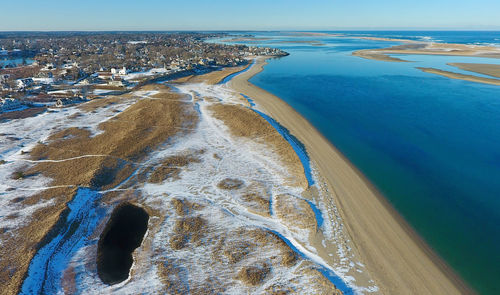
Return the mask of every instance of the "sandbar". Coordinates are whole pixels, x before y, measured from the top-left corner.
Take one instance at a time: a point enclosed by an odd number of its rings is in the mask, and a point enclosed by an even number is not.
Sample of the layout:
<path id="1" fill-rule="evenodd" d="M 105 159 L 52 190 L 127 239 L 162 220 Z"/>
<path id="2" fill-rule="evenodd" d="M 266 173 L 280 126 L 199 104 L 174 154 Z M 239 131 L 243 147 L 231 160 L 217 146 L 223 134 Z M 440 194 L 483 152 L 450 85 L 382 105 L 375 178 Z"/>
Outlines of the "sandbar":
<path id="1" fill-rule="evenodd" d="M 387 56 L 391 54 L 404 54 L 408 55 L 412 54 L 419 55 L 434 55 L 457 56 L 468 56 L 492 58 L 500 58 L 500 48 L 491 46 L 468 45 L 464 44 L 438 43 L 418 43 L 402 40 L 392 40 L 395 41 L 400 41 L 408 44 L 399 45 L 386 48 L 374 49 L 366 49 L 355 51 L 351 54 L 364 58 L 376 60 L 391 61 L 393 62 L 404 61 L 400 59 Z"/>
<path id="2" fill-rule="evenodd" d="M 481 77 L 473 75 L 462 74 L 454 72 L 437 69 L 433 68 L 428 68 L 418 67 L 416 68 L 424 72 L 434 74 L 440 75 L 448 78 L 468 81 L 480 83 L 494 85 L 500 85 L 500 79 L 489 78 Z"/>
<path id="3" fill-rule="evenodd" d="M 490 76 L 500 78 L 500 65 L 496 64 L 489 64 L 467 63 L 449 63 L 448 65 L 452 66 L 457 67 L 463 70 L 474 72 Z"/>

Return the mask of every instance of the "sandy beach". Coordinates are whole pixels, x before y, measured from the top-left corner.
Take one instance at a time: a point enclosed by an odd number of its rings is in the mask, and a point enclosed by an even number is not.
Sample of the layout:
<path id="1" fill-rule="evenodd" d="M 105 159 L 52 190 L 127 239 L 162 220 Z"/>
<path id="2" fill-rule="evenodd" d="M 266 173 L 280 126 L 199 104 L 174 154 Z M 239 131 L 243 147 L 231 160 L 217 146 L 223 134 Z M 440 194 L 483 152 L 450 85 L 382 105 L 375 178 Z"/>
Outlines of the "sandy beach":
<path id="1" fill-rule="evenodd" d="M 351 238 L 350 245 L 365 264 L 368 271 L 383 294 L 466 294 L 473 293 L 466 285 L 423 241 L 359 171 L 305 119 L 291 107 L 279 98 L 247 81 L 261 71 L 266 63 L 266 58 L 258 58 L 254 66 L 231 80 L 230 85 L 234 90 L 252 98 L 259 107 L 285 127 L 304 144 L 313 164 L 317 169 L 321 177 L 327 184 L 332 197 L 338 208 L 348 234 Z"/>

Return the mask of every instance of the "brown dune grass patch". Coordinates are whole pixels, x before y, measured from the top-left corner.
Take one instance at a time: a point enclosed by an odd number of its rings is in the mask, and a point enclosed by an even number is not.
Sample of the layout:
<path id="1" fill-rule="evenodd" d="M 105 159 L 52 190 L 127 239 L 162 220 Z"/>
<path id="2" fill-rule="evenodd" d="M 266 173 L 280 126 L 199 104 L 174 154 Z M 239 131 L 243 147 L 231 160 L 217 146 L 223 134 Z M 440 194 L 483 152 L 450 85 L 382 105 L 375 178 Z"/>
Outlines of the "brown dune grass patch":
<path id="1" fill-rule="evenodd" d="M 50 198 L 54 200 L 54 205 L 42 208 L 33 213 L 28 225 L 15 229 L 10 229 L 4 232 L 0 233 L 0 238 L 3 242 L 0 248 L 0 283 L 2 287 L 2 294 L 11 295 L 17 294 L 25 273 L 33 256 L 38 248 L 44 245 L 44 237 L 50 236 L 49 231 L 59 219 L 60 215 L 64 214 L 65 204 L 72 198 L 75 193 L 75 189 L 65 188 L 60 188 L 56 189 L 51 189 L 40 193 L 40 198 L 46 199 Z"/>
<path id="2" fill-rule="evenodd" d="M 233 178 L 225 178 L 218 183 L 217 186 L 219 189 L 228 190 L 234 190 L 239 189 L 243 187 L 244 183 L 242 180 Z"/>
<path id="3" fill-rule="evenodd" d="M 165 85 L 160 84 L 156 84 L 152 83 L 154 84 L 149 84 L 142 86 L 137 90 L 144 91 L 164 91 L 166 87 Z"/>
<path id="4" fill-rule="evenodd" d="M 171 81 L 173 83 L 187 83 L 192 79 L 194 75 L 187 75 L 189 76 L 185 76 Z"/>
<path id="5" fill-rule="evenodd" d="M 206 83 L 212 85 L 218 84 L 228 76 L 235 73 L 244 70 L 251 65 L 245 65 L 243 66 L 231 67 L 227 67 L 220 70 L 210 72 L 205 74 L 199 75 L 194 75 L 183 77 L 171 82 L 178 83 Z"/>
<path id="6" fill-rule="evenodd" d="M 175 210 L 178 216 L 185 216 L 191 213 L 196 210 L 202 210 L 204 206 L 198 203 L 192 202 L 186 200 L 182 200 L 177 198 L 175 198 L 171 200 L 171 204 Z"/>
<path id="7" fill-rule="evenodd" d="M 97 86 L 93 86 L 92 89 L 105 90 L 119 91 L 123 91 L 127 90 L 127 88 L 122 86 L 104 85 L 95 85 Z"/>
<path id="8" fill-rule="evenodd" d="M 231 236 L 241 237 L 236 241 L 228 241 L 225 236 L 219 236 L 215 239 L 212 240 L 213 247 L 211 255 L 213 260 L 223 264 L 234 264 L 245 260 L 246 257 L 255 255 L 262 247 L 272 247 L 280 251 L 280 255 L 276 258 L 280 259 L 275 262 L 273 257 L 270 257 L 273 264 L 278 263 L 284 266 L 289 267 L 294 266 L 299 259 L 295 252 L 277 235 L 269 231 L 258 228 L 250 229 L 242 228 L 231 234 Z"/>
<path id="9" fill-rule="evenodd" d="M 242 200 L 246 202 L 252 210 L 256 211 L 258 213 L 266 216 L 270 216 L 270 212 L 269 207 L 270 205 L 269 198 L 266 198 L 260 194 L 253 192 L 249 192 L 242 195 Z"/>
<path id="10" fill-rule="evenodd" d="M 30 174 L 41 173 L 53 179 L 51 185 L 88 186 L 98 188 L 110 188 L 124 180 L 134 171 L 136 162 L 142 159 L 157 146 L 177 134 L 186 127 L 194 127 L 197 121 L 197 113 L 179 100 L 180 95 L 170 92 L 167 86 L 154 86 L 163 91 L 163 97 L 159 99 L 143 99 L 134 104 L 111 120 L 102 123 L 98 126 L 104 132 L 93 137 L 87 129 L 71 128 L 59 132 L 50 137 L 48 143 L 36 145 L 31 152 L 31 159 L 36 160 L 59 160 L 88 155 L 100 155 L 57 162 L 39 162 L 26 172 Z M 49 230 L 53 228 L 74 193 L 74 189 L 65 189 L 63 194 L 60 190 L 47 190 L 23 201 L 26 204 L 34 204 L 43 199 L 53 199 L 54 205 L 41 209 L 35 213 L 30 223 L 16 230 L 10 240 L 16 242 L 3 245 L 4 257 L 9 257 L 0 262 L 1 275 L 0 280 L 8 282 L 3 290 L 4 294 L 16 294 L 30 261 L 35 252 L 35 247 L 41 240 L 50 238 Z M 11 269 L 6 272 L 2 269 Z"/>
<path id="11" fill-rule="evenodd" d="M 109 96 L 102 98 L 97 98 L 92 100 L 88 102 L 83 103 L 77 107 L 79 109 L 86 112 L 91 112 L 104 107 L 127 101 L 127 100 L 132 99 L 132 96 L 128 94 L 123 94 L 125 95 L 113 96 Z"/>
<path id="12" fill-rule="evenodd" d="M 182 167 L 186 167 L 191 163 L 199 163 L 200 159 L 194 155 L 176 155 L 165 158 L 160 164 L 153 168 L 153 170 L 149 178 L 148 182 L 153 183 L 161 183 L 167 179 L 172 178 L 177 179 L 181 173 Z"/>
<path id="13" fill-rule="evenodd" d="M 7 112 L 0 114 L 0 122 L 4 121 L 5 120 L 22 119 L 30 117 L 33 117 L 46 111 L 48 109 L 45 107 L 39 107 L 35 108 L 28 108 L 23 110 Z"/>
<path id="14" fill-rule="evenodd" d="M 170 244 L 171 248 L 175 250 L 179 250 L 187 246 L 188 242 L 192 242 L 196 245 L 199 245 L 204 234 L 204 230 L 206 226 L 206 220 L 198 215 L 194 217 L 183 217 L 176 220 L 174 227 L 174 233 L 170 240 Z"/>
<path id="15" fill-rule="evenodd" d="M 264 264 L 263 265 L 255 266 L 246 266 L 240 269 L 237 275 L 237 279 L 241 280 L 244 283 L 248 285 L 255 286 L 262 284 L 264 280 L 270 271 L 270 267 L 268 265 Z"/>
<path id="16" fill-rule="evenodd" d="M 230 264 L 234 264 L 239 262 L 249 254 L 253 249 L 255 245 L 251 243 L 246 242 L 242 241 L 236 241 L 238 242 L 233 242 L 226 245 L 222 253 Z"/>
<path id="17" fill-rule="evenodd" d="M 275 197 L 274 201 L 275 213 L 279 218 L 283 220 L 285 224 L 294 227 L 294 226 L 303 229 L 311 229 L 316 232 L 317 226 L 316 218 L 314 212 L 310 206 L 305 200 L 287 194 L 283 194 Z"/>
<path id="18" fill-rule="evenodd" d="M 84 115 L 80 112 L 77 112 L 73 114 L 68 116 L 67 118 L 70 119 L 76 119 L 83 116 Z"/>
<path id="19" fill-rule="evenodd" d="M 265 294 L 268 295 L 286 295 L 292 293 L 292 294 L 296 294 L 296 293 L 292 287 L 287 287 L 279 284 L 277 285 L 272 285 L 266 288 L 265 290 Z"/>
<path id="20" fill-rule="evenodd" d="M 302 165 L 296 153 L 287 141 L 263 118 L 255 112 L 241 105 L 216 104 L 209 107 L 215 118 L 222 121 L 229 129 L 230 133 L 235 136 L 255 139 L 259 142 L 266 144 L 271 147 L 274 152 L 279 156 L 289 170 L 294 175 L 292 182 L 307 187 L 307 183 Z"/>
<path id="21" fill-rule="evenodd" d="M 280 249 L 281 255 L 281 264 L 285 266 L 290 267 L 296 264 L 298 258 L 295 252 L 277 235 L 271 232 L 260 229 L 256 229 L 249 231 L 248 236 L 252 238 L 252 240 L 262 245 L 272 245 Z"/>
<path id="22" fill-rule="evenodd" d="M 172 260 L 167 260 L 165 261 L 157 261 L 155 264 L 157 268 L 157 272 L 160 279 L 163 285 L 163 291 L 166 294 L 186 294 L 188 291 L 188 285 L 183 283 L 182 274 L 182 269 L 175 266 Z"/>
<path id="23" fill-rule="evenodd" d="M 318 290 L 318 293 L 322 294 L 337 295 L 342 295 L 343 293 L 341 290 L 337 289 L 337 287 L 322 274 L 316 269 L 312 267 L 309 267 L 304 269 L 303 268 L 302 273 L 313 278 L 310 282 L 310 288 L 313 288 L 314 290 Z"/>
<path id="24" fill-rule="evenodd" d="M 220 277 L 209 276 L 205 281 L 196 280 L 189 283 L 185 281 L 186 272 L 183 267 L 179 267 L 175 265 L 173 260 L 167 259 L 164 261 L 159 261 L 155 263 L 158 275 L 163 285 L 163 294 L 182 295 L 187 294 L 200 295 L 223 294 L 226 289 L 224 284 L 228 282 L 223 282 Z"/>
<path id="25" fill-rule="evenodd" d="M 258 250 L 255 243 L 246 238 L 246 230 L 240 230 L 233 234 L 223 235 L 218 235 L 211 239 L 213 247 L 212 246 L 211 256 L 212 260 L 216 261 L 223 265 L 232 264 L 236 264 L 245 259 L 249 255 L 255 252 L 256 248 Z M 229 240 L 228 241 L 229 237 L 238 237 L 238 240 Z"/>

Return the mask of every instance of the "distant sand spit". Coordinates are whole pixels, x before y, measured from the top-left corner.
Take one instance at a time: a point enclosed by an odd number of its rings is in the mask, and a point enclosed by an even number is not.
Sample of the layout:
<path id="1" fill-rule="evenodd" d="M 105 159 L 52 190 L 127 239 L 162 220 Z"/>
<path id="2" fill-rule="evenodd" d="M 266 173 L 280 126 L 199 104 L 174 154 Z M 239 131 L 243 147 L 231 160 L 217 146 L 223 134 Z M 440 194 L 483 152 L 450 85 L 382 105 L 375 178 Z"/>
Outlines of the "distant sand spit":
<path id="1" fill-rule="evenodd" d="M 473 293 L 467 286 L 423 241 L 359 171 L 305 119 L 291 107 L 279 98 L 248 82 L 249 78 L 262 71 L 266 62 L 266 58 L 258 58 L 254 66 L 231 80 L 230 84 L 233 89 L 250 97 L 268 114 L 285 127 L 305 145 L 311 159 L 318 169 L 320 175 L 327 183 L 333 198 L 337 204 L 347 231 L 351 238 L 353 248 L 362 261 L 366 263 L 366 267 L 380 288 L 381 293 L 388 294 L 464 294 Z"/>
<path id="2" fill-rule="evenodd" d="M 406 44 L 394 46 L 388 48 L 372 49 L 364 49 L 353 52 L 353 55 L 369 59 L 388 61 L 405 61 L 400 59 L 388 56 L 391 54 L 404 54 L 427 55 L 463 56 L 468 56 L 494 58 L 500 58 L 500 48 L 496 47 L 488 46 L 471 45 L 461 44 L 435 43 L 418 43 L 414 41 L 395 39 L 385 39 L 381 41 L 405 42 Z M 370 38 L 370 40 L 380 40 L 380 38 Z"/>
<path id="3" fill-rule="evenodd" d="M 500 78 L 500 65 L 494 64 L 488 64 L 468 63 L 449 63 L 448 65 L 457 67 L 463 70 L 474 72 L 495 77 Z"/>
<path id="4" fill-rule="evenodd" d="M 481 77 L 473 75 L 462 74 L 433 68 L 426 68 L 418 67 L 416 68 L 424 72 L 443 76 L 448 78 L 468 81 L 487 84 L 494 85 L 500 85 L 500 79 L 489 78 Z"/>
<path id="5" fill-rule="evenodd" d="M 489 58 L 500 58 L 500 48 L 496 47 L 460 44 L 436 43 L 421 43 L 409 40 L 380 38 L 370 37 L 364 37 L 363 39 L 382 41 L 392 41 L 403 42 L 406 44 L 378 49 L 366 49 L 354 51 L 352 55 L 367 59 L 391 62 L 410 62 L 390 55 L 397 54 L 432 55 L 459 56 L 484 57 Z M 493 64 L 463 63 L 449 63 L 448 65 L 454 66 L 464 70 L 491 76 L 493 77 L 489 78 L 472 75 L 463 74 L 432 68 L 416 68 L 425 72 L 435 74 L 454 79 L 462 80 L 493 85 L 500 85 L 500 80 L 492 78 L 500 77 L 500 65 Z"/>

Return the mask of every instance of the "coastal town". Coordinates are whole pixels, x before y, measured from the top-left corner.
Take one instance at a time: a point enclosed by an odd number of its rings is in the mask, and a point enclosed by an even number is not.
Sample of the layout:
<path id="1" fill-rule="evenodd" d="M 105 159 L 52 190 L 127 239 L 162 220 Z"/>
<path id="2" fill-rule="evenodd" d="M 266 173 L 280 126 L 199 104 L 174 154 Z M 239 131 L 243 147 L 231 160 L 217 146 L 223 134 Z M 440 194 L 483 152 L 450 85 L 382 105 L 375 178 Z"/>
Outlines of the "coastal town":
<path id="1" fill-rule="evenodd" d="M 206 34 L 200 33 L 122 33 L 52 33 L 32 35 L 28 34 L 11 35 L 6 33 L 0 36 L 0 114 L 13 111 L 36 112 L 42 111 L 48 107 L 59 107 L 100 98 L 106 95 L 123 93 L 151 81 L 167 80 L 192 74 L 199 74 L 227 67 L 246 65 L 252 56 L 283 56 L 288 54 L 278 49 L 240 45 L 229 45 L 209 42 L 227 35 L 215 33 Z"/>

